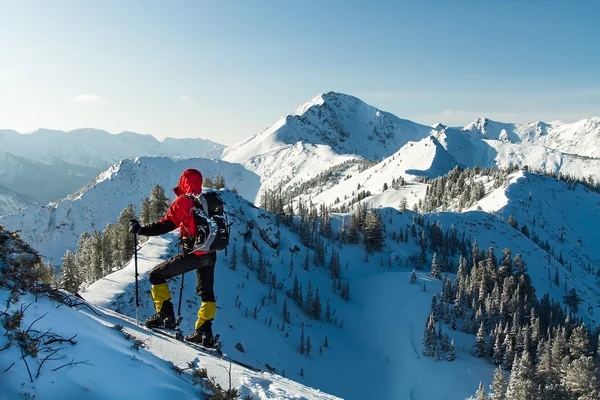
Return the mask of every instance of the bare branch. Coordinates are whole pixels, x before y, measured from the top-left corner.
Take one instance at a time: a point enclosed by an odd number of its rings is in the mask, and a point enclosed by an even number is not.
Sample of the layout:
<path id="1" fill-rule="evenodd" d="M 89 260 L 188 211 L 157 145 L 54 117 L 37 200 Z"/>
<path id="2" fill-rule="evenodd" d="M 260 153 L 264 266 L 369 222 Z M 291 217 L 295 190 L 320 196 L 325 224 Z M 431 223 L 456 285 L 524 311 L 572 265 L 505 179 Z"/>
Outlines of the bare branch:
<path id="1" fill-rule="evenodd" d="M 30 379 L 30 380 L 33 384 L 33 377 L 32 377 L 30 369 L 27 362 L 25 358 L 26 357 L 23 351 L 23 348 L 21 347 L 22 360 L 23 360 L 26 366 Z"/>
<path id="2" fill-rule="evenodd" d="M 74 362 L 74 357 L 71 362 L 63 365 L 52 370 L 55 371 L 56 371 L 64 367 L 74 365 L 83 364 L 91 366 L 93 366 L 94 365 L 88 362 L 89 360 L 77 362 Z"/>
<path id="3" fill-rule="evenodd" d="M 32 322 L 29 327 L 25 332 L 28 333 L 33 325 L 38 321 L 44 317 L 49 313 L 47 312 L 45 313 L 41 316 Z"/>
<path id="4" fill-rule="evenodd" d="M 52 356 L 57 353 L 60 349 L 56 349 L 47 356 L 44 358 L 42 360 L 38 368 L 36 376 L 36 380 L 39 376 L 41 371 L 42 365 L 43 367 L 44 362 L 51 358 L 51 356 Z"/>
<path id="5" fill-rule="evenodd" d="M 74 345 L 75 344 L 78 342 L 72 340 L 78 335 L 76 333 L 75 335 L 68 339 L 65 339 L 57 335 L 47 341 L 44 341 L 45 346 L 46 345 L 57 342 L 59 343 L 68 342 Z"/>
<path id="6" fill-rule="evenodd" d="M 3 373 L 5 373 L 9 371 L 15 363 L 13 362 L 8 368 L 3 371 Z"/>

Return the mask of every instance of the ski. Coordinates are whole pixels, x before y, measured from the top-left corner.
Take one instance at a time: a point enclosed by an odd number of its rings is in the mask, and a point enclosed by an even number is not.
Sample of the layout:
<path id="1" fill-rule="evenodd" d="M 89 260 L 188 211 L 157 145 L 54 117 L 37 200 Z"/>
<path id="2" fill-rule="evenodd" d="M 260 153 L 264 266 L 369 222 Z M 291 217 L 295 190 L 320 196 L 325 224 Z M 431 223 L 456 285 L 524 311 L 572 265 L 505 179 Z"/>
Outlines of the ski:
<path id="1" fill-rule="evenodd" d="M 255 372 L 266 372 L 258 367 L 253 366 L 232 358 L 221 351 L 221 347 L 222 345 L 219 339 L 219 334 L 215 335 L 215 339 L 218 344 L 218 347 L 206 347 L 196 343 L 190 342 L 183 340 L 177 339 L 175 330 L 169 330 L 162 328 L 150 328 L 144 327 L 144 328 L 167 337 L 180 341 L 186 345 L 202 352 L 206 354 L 214 356 L 226 361 L 230 362 L 251 370 Z"/>
<path id="2" fill-rule="evenodd" d="M 213 356 L 251 370 L 255 372 L 265 372 L 263 369 L 250 365 L 232 358 L 221 351 L 222 344 L 218 337 L 220 335 L 215 335 L 216 340 L 218 343 L 218 348 L 205 347 L 201 345 L 183 340 L 183 332 L 178 328 L 171 330 L 163 328 L 149 328 L 142 324 L 137 325 L 135 319 L 126 315 L 116 312 L 116 311 L 93 305 L 89 303 L 78 293 L 74 295 L 81 300 L 96 313 L 95 309 L 107 316 L 107 312 L 117 315 L 118 317 L 131 323 L 137 327 L 181 342 L 205 354 Z"/>

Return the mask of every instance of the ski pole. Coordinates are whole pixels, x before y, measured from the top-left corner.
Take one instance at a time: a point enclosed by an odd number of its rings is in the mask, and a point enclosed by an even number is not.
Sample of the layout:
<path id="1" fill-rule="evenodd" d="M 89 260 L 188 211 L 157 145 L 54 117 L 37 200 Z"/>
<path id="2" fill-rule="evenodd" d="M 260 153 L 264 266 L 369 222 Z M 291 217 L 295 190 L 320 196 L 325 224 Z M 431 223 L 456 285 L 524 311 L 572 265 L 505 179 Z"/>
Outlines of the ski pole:
<path id="1" fill-rule="evenodd" d="M 178 327 L 180 323 L 182 318 L 181 315 L 181 309 L 182 297 L 182 293 L 184 286 L 184 279 L 185 273 L 181 275 L 180 290 L 178 308 L 177 325 Z"/>
<path id="2" fill-rule="evenodd" d="M 137 253 L 137 236 L 134 232 L 133 234 L 134 242 L 134 254 L 135 276 L 135 282 L 136 304 L 136 326 L 139 326 L 139 306 L 138 285 L 138 274 Z"/>

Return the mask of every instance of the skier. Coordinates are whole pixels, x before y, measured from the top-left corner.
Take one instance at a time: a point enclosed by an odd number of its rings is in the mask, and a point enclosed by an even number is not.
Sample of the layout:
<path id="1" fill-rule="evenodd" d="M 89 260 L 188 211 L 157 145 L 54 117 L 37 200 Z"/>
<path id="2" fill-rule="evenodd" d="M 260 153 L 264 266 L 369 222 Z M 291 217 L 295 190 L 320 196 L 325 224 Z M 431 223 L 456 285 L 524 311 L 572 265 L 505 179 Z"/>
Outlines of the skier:
<path id="1" fill-rule="evenodd" d="M 157 313 L 146 320 L 146 326 L 151 328 L 162 327 L 169 329 L 175 328 L 176 324 L 174 310 L 169 289 L 166 280 L 173 277 L 190 271 L 195 270 L 197 279 L 197 294 L 203 299 L 199 310 L 194 332 L 186 336 L 184 340 L 207 346 L 213 345 L 212 322 L 215 316 L 216 310 L 214 291 L 214 270 L 216 262 L 216 252 L 208 252 L 192 251 L 194 240 L 190 232 L 197 232 L 192 211 L 195 202 L 188 195 L 198 195 L 202 193 L 202 175 L 197 169 L 186 169 L 181 176 L 178 185 L 173 190 L 176 196 L 165 217 L 147 226 L 143 226 L 136 220 L 131 220 L 129 229 L 132 233 L 147 236 L 154 236 L 161 235 L 179 228 L 182 242 L 182 252 L 158 265 L 152 269 L 149 275 L 149 279 L 152 285 L 151 293 Z"/>

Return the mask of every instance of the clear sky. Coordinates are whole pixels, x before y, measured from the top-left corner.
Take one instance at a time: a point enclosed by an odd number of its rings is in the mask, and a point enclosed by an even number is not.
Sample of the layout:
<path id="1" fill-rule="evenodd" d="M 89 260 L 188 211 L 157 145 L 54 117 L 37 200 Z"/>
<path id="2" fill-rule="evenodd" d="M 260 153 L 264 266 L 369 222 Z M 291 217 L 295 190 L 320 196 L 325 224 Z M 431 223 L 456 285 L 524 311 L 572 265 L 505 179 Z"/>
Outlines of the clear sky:
<path id="1" fill-rule="evenodd" d="M 537 120 L 570 122 L 590 116 L 600 116 L 600 1 L 567 0 L 483 0 L 339 1 L 335 0 L 273 1 L 132 1 L 24 1 L 0 0 L 0 129 L 13 129 L 24 132 L 40 128 L 68 130 L 90 126 L 114 133 L 127 130 L 162 137 L 202 137 L 229 145 L 259 132 L 316 95 L 331 90 L 351 94 L 380 109 L 423 124 L 465 125 L 481 115 L 505 122 L 525 122 Z"/>

